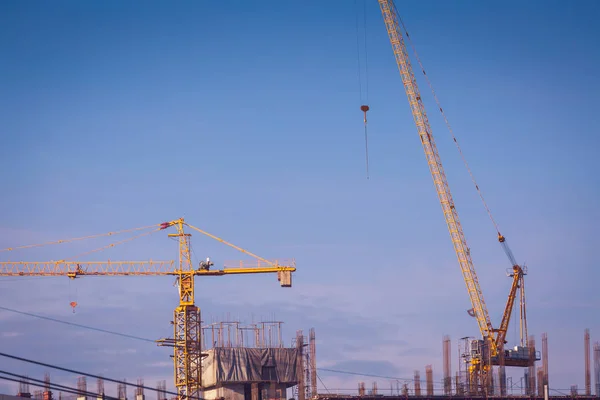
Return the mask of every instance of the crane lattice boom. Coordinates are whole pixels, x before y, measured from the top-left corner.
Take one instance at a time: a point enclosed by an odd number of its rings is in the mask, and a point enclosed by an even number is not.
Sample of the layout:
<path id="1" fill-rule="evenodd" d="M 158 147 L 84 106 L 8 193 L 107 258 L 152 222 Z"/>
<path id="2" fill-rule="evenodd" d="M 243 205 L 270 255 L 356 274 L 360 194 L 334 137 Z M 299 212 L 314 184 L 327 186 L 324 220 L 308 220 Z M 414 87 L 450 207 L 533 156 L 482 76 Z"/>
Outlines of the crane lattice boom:
<path id="1" fill-rule="evenodd" d="M 175 261 L 117 261 L 95 262 L 60 261 L 40 262 L 0 262 L 0 275 L 5 276 L 66 276 L 72 278 L 85 275 L 90 276 L 117 276 L 140 275 L 145 276 L 168 275 L 172 275 L 176 274 Z"/>
<path id="2" fill-rule="evenodd" d="M 436 145 L 408 55 L 401 28 L 401 21 L 397 13 L 393 0 L 378 0 L 395 58 L 405 90 L 438 197 L 467 289 L 472 306 L 468 313 L 476 318 L 483 340 L 471 341 L 469 351 L 464 354 L 465 362 L 471 362 L 468 369 L 470 390 L 474 393 L 481 387 L 487 394 L 487 386 L 492 381 L 488 379 L 492 365 L 528 367 L 532 366 L 539 357 L 533 348 L 527 349 L 527 329 L 525 303 L 524 278 L 525 272 L 517 263 L 504 238 L 501 234 L 456 140 L 433 88 L 431 87 L 434 98 L 466 165 L 475 186 L 498 233 L 498 239 L 512 264 L 512 273 L 513 281 L 499 329 L 494 329 L 481 290 L 470 253 Z M 507 332 L 518 291 L 520 295 L 520 325 L 521 347 L 514 350 L 504 350 Z M 415 49 L 415 55 L 427 82 L 431 85 Z M 409 42 L 411 37 L 406 33 Z"/>
<path id="3" fill-rule="evenodd" d="M 39 262 L 0 262 L 0 276 L 65 276 L 71 278 L 76 278 L 82 276 L 154 276 L 179 275 L 179 271 L 176 267 L 176 262 L 172 260 L 166 261 L 153 261 L 116 261 L 94 262 L 61 261 Z M 240 262 L 241 267 L 227 267 L 216 270 L 193 270 L 193 276 L 213 276 L 283 272 L 295 272 L 295 260 L 285 260 L 285 265 L 277 260 L 272 260 L 267 267 L 264 263 L 250 263 Z M 264 266 L 242 266 L 262 264 Z"/>
<path id="4" fill-rule="evenodd" d="M 490 317 L 483 296 L 473 264 L 469 249 L 449 187 L 438 151 L 432 134 L 431 129 L 407 52 L 402 33 L 397 18 L 397 13 L 392 0 L 378 0 L 392 47 L 411 110 L 426 157 L 427 161 L 453 244 L 470 298 L 474 314 L 477 320 L 481 334 L 484 338 L 493 337 L 493 330 Z"/>

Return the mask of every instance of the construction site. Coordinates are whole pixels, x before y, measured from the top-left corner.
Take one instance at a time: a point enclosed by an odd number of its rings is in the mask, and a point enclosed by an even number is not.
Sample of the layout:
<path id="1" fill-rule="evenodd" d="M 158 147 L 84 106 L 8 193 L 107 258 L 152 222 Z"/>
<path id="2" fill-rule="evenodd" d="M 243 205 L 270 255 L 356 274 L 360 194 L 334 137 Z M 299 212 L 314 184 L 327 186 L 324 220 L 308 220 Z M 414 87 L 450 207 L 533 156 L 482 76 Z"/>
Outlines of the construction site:
<path id="1" fill-rule="evenodd" d="M 285 339 L 281 321 L 265 321 L 250 323 L 234 320 L 204 323 L 196 300 L 195 278 L 237 275 L 272 275 L 282 288 L 292 288 L 292 274 L 297 272 L 296 260 L 265 258 L 193 225 L 181 218 L 142 227 L 33 245 L 28 243 L 4 249 L 9 252 L 36 247 L 61 245 L 99 237 L 112 238 L 118 234 L 135 233 L 133 237 L 91 250 L 88 254 L 112 248 L 156 231 L 177 242 L 177 260 L 155 261 L 81 261 L 62 259 L 58 261 L 0 261 L 0 276 L 13 278 L 34 277 L 65 278 L 71 281 L 96 277 L 162 276 L 176 279 L 178 302 L 171 321 L 172 337 L 157 339 L 155 345 L 172 348 L 173 391 L 169 391 L 164 380 L 147 385 L 142 376 L 135 382 L 78 371 L 67 365 L 53 365 L 23 357 L 1 346 L 0 359 L 29 363 L 49 370 L 45 377 L 11 373 L 0 366 L 0 378 L 19 386 L 18 392 L 1 394 L 0 400 L 34 399 L 39 400 L 147 400 L 295 400 L 406 399 L 410 398 L 437 399 L 507 398 L 548 399 L 570 398 L 600 399 L 600 340 L 593 340 L 589 328 L 584 331 L 580 342 L 573 337 L 575 352 L 582 355 L 584 388 L 574 384 L 568 393 L 552 392 L 553 378 L 549 373 L 549 365 L 553 361 L 546 332 L 537 337 L 529 331 L 525 286 L 528 268 L 518 261 L 500 230 L 453 133 L 449 130 L 497 235 L 497 240 L 510 266 L 508 275 L 511 281 L 500 321 L 492 321 L 448 183 L 409 56 L 409 49 L 412 43 L 392 0 L 378 0 L 381 16 L 409 105 L 455 254 L 471 307 L 467 312 L 476 323 L 464 331 L 478 330 L 478 335 L 459 338 L 443 337 L 441 344 L 442 371 L 434 371 L 432 365 L 414 366 L 414 374 L 411 378 L 385 379 L 389 387 L 361 378 L 352 393 L 337 393 L 326 388 L 319 374 L 317 335 L 313 327 L 306 332 L 298 330 L 293 338 Z M 190 232 L 198 233 L 243 254 L 248 260 L 233 261 L 216 268 L 210 258 L 205 258 L 196 265 L 193 261 Z M 450 129 L 448 120 L 415 51 L 416 70 L 422 72 L 444 121 Z M 79 377 L 76 382 L 61 385 L 53 380 L 53 368 Z M 509 325 L 517 332 L 517 346 L 508 346 Z M 366 142 L 368 104 L 361 104 Z M 116 387 L 116 393 L 105 389 L 106 383 Z M 75 313 L 78 304 L 73 300 L 70 305 Z"/>
<path id="2" fill-rule="evenodd" d="M 271 321 L 245 326 L 236 321 L 225 321 L 202 326 L 202 343 L 203 349 L 201 398 L 208 400 L 286 400 L 290 398 L 301 400 L 357 399 L 382 398 L 399 399 L 406 398 L 467 399 L 481 397 L 505 399 L 510 398 L 564 398 L 597 399 L 600 391 L 600 343 L 596 342 L 593 348 L 593 387 L 592 378 L 590 335 L 589 329 L 584 332 L 585 389 L 581 394 L 576 385 L 571 387 L 571 392 L 562 396 L 549 396 L 548 353 L 548 338 L 546 334 L 542 335 L 541 365 L 535 365 L 540 358 L 533 336 L 529 338 L 531 353 L 523 356 L 523 374 L 518 384 L 505 374 L 505 365 L 489 371 L 490 380 L 483 395 L 472 390 L 469 386 L 469 361 L 473 338 L 462 338 L 459 344 L 459 354 L 458 367 L 452 370 L 451 341 L 449 337 L 443 338 L 443 377 L 435 383 L 432 365 L 426 365 L 423 380 L 420 370 L 415 370 L 413 381 L 389 381 L 389 388 L 378 388 L 377 381 L 367 385 L 364 381 L 357 382 L 357 391 L 353 394 L 322 393 L 318 386 L 316 335 L 314 329 L 310 329 L 308 337 L 299 330 L 290 346 L 286 347 L 282 338 L 282 321 Z M 143 400 L 148 396 L 157 400 L 174 400 L 179 397 L 167 392 L 165 380 L 157 382 L 155 389 L 145 386 L 144 379 L 140 378 L 134 383 L 129 383 L 125 380 L 117 381 L 116 397 L 106 392 L 103 376 L 81 375 L 73 387 L 51 383 L 49 374 L 45 375 L 43 380 L 10 374 L 19 385 L 19 392 L 14 396 L 6 396 L 1 400 L 14 400 L 22 398 L 32 398 L 36 400 L 76 400 L 105 399 L 124 400 L 128 399 Z M 132 386 L 133 395 L 128 398 L 127 387 Z M 93 388 L 88 386 L 91 377 L 96 384 Z M 514 348 L 513 352 L 524 352 L 519 348 Z M 29 389 L 32 383 L 36 390 Z"/>

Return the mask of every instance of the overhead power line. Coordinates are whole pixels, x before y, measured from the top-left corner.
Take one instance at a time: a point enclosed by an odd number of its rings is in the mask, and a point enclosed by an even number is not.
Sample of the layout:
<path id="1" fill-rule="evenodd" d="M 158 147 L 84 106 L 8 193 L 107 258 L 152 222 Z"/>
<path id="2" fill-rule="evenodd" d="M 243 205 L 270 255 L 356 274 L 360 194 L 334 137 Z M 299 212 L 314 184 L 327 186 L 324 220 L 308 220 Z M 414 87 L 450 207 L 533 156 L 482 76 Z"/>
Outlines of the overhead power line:
<path id="1" fill-rule="evenodd" d="M 19 314 L 41 319 L 63 324 L 82 328 L 110 334 L 129 338 L 143 341 L 155 343 L 157 341 L 150 339 L 141 337 L 109 330 L 89 326 L 75 323 L 54 318 L 35 314 L 0 306 L 0 309 L 3 310 Z"/>
<path id="2" fill-rule="evenodd" d="M 318 374 L 316 374 L 317 377 L 326 391 L 329 393 L 331 393 L 330 391 L 324 383 Z"/>
<path id="3" fill-rule="evenodd" d="M 317 370 L 343 374 L 372 377 L 391 380 L 411 382 L 414 381 L 414 378 L 409 378 L 395 377 L 387 376 L 372 374 L 355 372 L 338 370 L 325 368 L 317 368 Z M 434 385 L 442 386 L 441 383 L 434 382 Z"/>
<path id="4" fill-rule="evenodd" d="M 70 322 L 26 312 L 13 309 L 6 307 L 0 306 L 0 309 L 11 312 L 36 318 L 44 319 L 50 321 L 92 330 L 105 333 L 147 342 L 155 342 L 155 340 L 108 330 Z M 402 378 L 355 372 L 323 368 L 317 368 L 317 370 L 342 374 L 373 377 L 377 378 L 410 382 L 412 382 L 414 378 Z M 435 382 L 433 385 L 442 386 L 442 384 Z"/>
<path id="5" fill-rule="evenodd" d="M 76 388 L 69 386 L 62 385 L 50 382 L 47 382 L 22 375 L 12 373 L 5 371 L 0 371 L 0 374 L 10 375 L 16 378 L 12 378 L 0 375 L 0 379 L 21 383 L 25 380 L 30 385 L 37 387 L 42 387 L 58 391 L 63 392 L 69 393 L 81 396 L 81 395 L 91 397 L 98 397 L 98 394 L 92 392 L 80 390 Z M 105 400 L 119 400 L 118 398 L 104 395 Z M 39 382 L 41 383 L 34 383 Z"/>
<path id="6" fill-rule="evenodd" d="M 0 306 L 0 309 L 11 312 L 37 318 L 48 320 L 54 322 L 97 331 L 104 333 L 125 337 L 132 339 L 148 342 L 156 342 L 150 339 L 108 330 L 70 322 L 26 312 Z M 97 378 L 101 378 L 107 381 L 140 387 L 154 391 L 158 391 L 158 389 L 147 387 L 131 383 L 111 379 L 68 369 L 21 358 L 2 353 L 0 353 L 1 356 L 17 359 L 21 361 L 30 362 L 40 365 L 46 366 L 64 371 Z M 372 377 L 384 379 L 410 382 L 414 381 L 414 378 L 403 378 L 356 372 L 324 368 L 317 368 L 317 370 L 341 374 Z M 561 394 L 566 394 L 560 391 L 569 391 L 570 389 L 549 388 L 549 390 Z M 442 386 L 442 383 L 434 382 L 434 386 Z M 0 377 L 0 379 L 13 380 L 6 377 Z M 176 395 L 177 393 L 167 391 L 166 393 Z M 325 389 L 328 390 L 347 390 L 345 389 Z M 205 399 L 195 398 L 199 400 Z"/>
<path id="7" fill-rule="evenodd" d="M 146 390 L 158 392 L 160 391 L 164 393 L 173 395 L 178 397 L 178 393 L 175 392 L 159 390 L 160 389 L 137 384 L 110 378 L 103 376 L 88 373 L 67 368 L 61 367 L 56 365 L 44 363 L 39 361 L 32 360 L 0 352 L 0 356 L 20 361 L 63 371 L 79 375 L 82 375 L 98 379 L 102 379 L 105 381 L 132 386 Z M 200 397 L 193 396 L 188 398 L 190 400 L 205 400 Z"/>

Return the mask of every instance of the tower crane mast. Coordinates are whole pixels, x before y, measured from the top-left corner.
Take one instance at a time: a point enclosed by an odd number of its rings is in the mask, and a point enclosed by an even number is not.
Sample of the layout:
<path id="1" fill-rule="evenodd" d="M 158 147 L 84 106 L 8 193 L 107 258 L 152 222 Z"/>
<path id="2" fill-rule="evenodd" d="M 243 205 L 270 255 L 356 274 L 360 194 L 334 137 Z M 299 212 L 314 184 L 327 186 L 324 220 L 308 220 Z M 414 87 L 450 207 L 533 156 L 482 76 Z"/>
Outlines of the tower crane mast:
<path id="1" fill-rule="evenodd" d="M 483 340 L 472 343 L 469 356 L 469 386 L 476 390 L 485 389 L 492 365 L 520 366 L 525 367 L 540 358 L 532 357 L 525 352 L 514 354 L 510 351 L 504 351 L 505 340 L 518 289 L 521 294 L 520 308 L 521 312 L 521 346 L 525 346 L 526 336 L 526 325 L 524 291 L 524 279 L 525 271 L 517 263 L 504 238 L 499 232 L 493 219 L 498 234 L 498 238 L 512 265 L 512 273 L 513 281 L 499 329 L 494 329 L 487 309 L 468 246 L 436 145 L 403 37 L 396 8 L 392 0 L 378 0 L 379 5 L 405 91 L 438 197 L 469 296 L 472 308 L 469 312 L 476 320 Z"/>
<path id="2" fill-rule="evenodd" d="M 174 227 L 177 233 L 169 233 L 169 237 L 178 238 L 179 261 L 122 261 L 88 262 L 68 261 L 32 262 L 23 261 L 11 262 L 0 262 L 0 276 L 43 276 L 50 277 L 63 276 L 73 279 L 85 276 L 176 276 L 180 302 L 174 311 L 174 337 L 157 340 L 158 345 L 173 347 L 174 381 L 178 394 L 178 400 L 200 400 L 202 388 L 202 372 L 201 325 L 200 310 L 195 304 L 195 287 L 194 277 L 199 276 L 216 276 L 246 274 L 276 273 L 281 287 L 292 287 L 291 274 L 296 270 L 294 259 L 283 262 L 267 260 L 187 223 L 181 218 L 154 226 L 156 231 Z M 213 263 L 209 260 L 201 262 L 198 268 L 194 268 L 190 255 L 190 234 L 183 230 L 185 226 L 223 243 L 254 258 L 256 262 L 246 263 L 240 262 L 234 267 L 211 270 Z M 68 240 L 51 243 L 55 244 L 68 242 Z M 33 247 L 39 245 L 28 245 L 21 248 Z M 0 251 L 15 250 L 11 248 Z"/>

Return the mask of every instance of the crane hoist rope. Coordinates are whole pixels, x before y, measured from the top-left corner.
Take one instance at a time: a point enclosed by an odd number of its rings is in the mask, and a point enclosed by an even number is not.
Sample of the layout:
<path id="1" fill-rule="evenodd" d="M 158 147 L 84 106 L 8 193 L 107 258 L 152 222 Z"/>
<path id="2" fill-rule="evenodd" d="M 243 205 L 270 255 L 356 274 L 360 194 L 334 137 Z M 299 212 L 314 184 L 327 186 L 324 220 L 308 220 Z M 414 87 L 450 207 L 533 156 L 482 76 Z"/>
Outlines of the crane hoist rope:
<path id="1" fill-rule="evenodd" d="M 161 225 L 159 224 L 147 226 L 128 229 L 100 234 L 97 234 L 74 238 L 61 240 L 52 241 L 38 244 L 25 245 L 0 249 L 0 252 L 12 251 L 16 250 L 29 248 L 40 247 L 50 245 L 67 243 L 89 239 L 97 238 L 107 236 L 111 236 L 119 234 L 149 229 L 149 228 L 158 227 Z"/>
<path id="2" fill-rule="evenodd" d="M 158 228 L 153 230 L 139 234 L 135 236 L 103 246 L 92 250 L 81 253 L 73 257 L 70 257 L 70 262 L 84 256 L 94 253 L 112 248 L 118 245 L 126 243 L 140 238 L 146 236 L 150 235 L 161 230 L 162 229 Z"/>
<path id="3" fill-rule="evenodd" d="M 399 17 L 393 0 L 378 0 L 385 26 L 418 133 L 452 242 L 470 299 L 472 307 L 469 314 L 476 318 L 483 340 L 472 342 L 470 351 L 469 382 L 478 388 L 481 384 L 486 387 L 490 383 L 489 374 L 492 365 L 529 366 L 537 357 L 523 356 L 519 353 L 514 356 L 508 351 L 504 351 L 506 333 L 516 297 L 517 289 L 521 288 L 521 304 L 524 308 L 523 271 L 519 265 L 513 262 L 513 281 L 499 329 L 494 329 L 491 321 L 466 240 L 433 135 L 404 40 L 404 34 L 399 22 Z M 458 142 L 452 131 L 438 99 L 434 91 L 434 97 L 457 146 Z M 468 167 L 473 181 L 496 228 L 497 226 L 472 174 Z M 512 262 L 515 259 L 505 243 L 505 239 L 498 231 L 499 239 Z M 420 60 L 418 60 L 422 71 L 433 90 Z M 460 148 L 458 147 L 464 162 L 468 166 Z M 522 322 L 526 316 L 522 311 Z M 407 38 L 411 40 L 407 32 Z"/>
<path id="4" fill-rule="evenodd" d="M 403 34 L 398 22 L 398 15 L 393 0 L 378 0 L 395 58 L 410 106 L 413 117 L 426 158 L 442 210 L 448 227 L 452 242 L 464 279 L 476 319 L 483 337 L 493 337 L 493 330 L 491 321 L 476 274 L 471 256 L 452 196 L 427 116 L 403 39 Z"/>
<path id="5" fill-rule="evenodd" d="M 500 232 L 499 226 L 492 213 L 490 208 L 485 199 L 479 185 L 476 180 L 474 175 L 451 126 L 439 99 L 427 74 L 419 56 L 415 46 L 401 17 L 398 14 L 398 19 L 402 28 L 413 51 L 414 56 L 429 87 L 448 130 L 456 147 L 469 174 L 475 188 L 484 206 L 497 234 L 498 240 L 510 261 L 512 266 L 518 265 L 517 264 L 516 260 L 506 241 L 506 239 Z"/>
<path id="6" fill-rule="evenodd" d="M 363 121 L 364 125 L 365 154 L 366 166 L 366 175 L 369 180 L 369 163 L 368 140 L 367 112 L 369 108 L 368 104 L 369 100 L 368 63 L 367 40 L 367 20 L 366 15 L 367 9 L 365 0 L 363 0 L 363 13 L 364 39 L 364 53 L 365 75 L 364 73 L 365 84 L 364 97 L 363 94 L 362 73 L 361 72 L 362 66 L 360 52 L 361 54 L 360 41 L 360 30 L 359 17 L 358 0 L 355 0 L 356 22 L 356 38 L 357 58 L 358 72 L 359 94 L 361 104 L 360 108 L 364 115 Z"/>
<path id="7" fill-rule="evenodd" d="M 498 240 L 501 245 L 511 264 L 511 271 L 509 275 L 513 280 L 501 322 L 500 327 L 496 330 L 498 334 L 496 338 L 497 343 L 501 344 L 505 343 L 508 327 L 511 317 L 512 312 L 516 304 L 515 299 L 518 290 L 520 294 L 519 308 L 520 310 L 520 330 L 519 328 L 521 346 L 527 346 L 528 337 L 525 304 L 524 274 L 526 276 L 526 269 L 518 264 L 505 238 L 500 232 L 499 227 L 487 203 L 455 135 L 439 99 L 427 74 L 414 44 L 400 15 L 398 15 L 398 20 L 406 36 L 425 79 L 429 87 L 448 130 L 466 168 L 477 192 L 496 231 Z"/>

